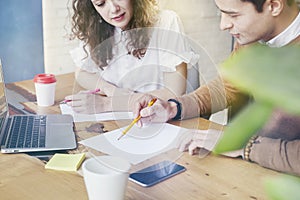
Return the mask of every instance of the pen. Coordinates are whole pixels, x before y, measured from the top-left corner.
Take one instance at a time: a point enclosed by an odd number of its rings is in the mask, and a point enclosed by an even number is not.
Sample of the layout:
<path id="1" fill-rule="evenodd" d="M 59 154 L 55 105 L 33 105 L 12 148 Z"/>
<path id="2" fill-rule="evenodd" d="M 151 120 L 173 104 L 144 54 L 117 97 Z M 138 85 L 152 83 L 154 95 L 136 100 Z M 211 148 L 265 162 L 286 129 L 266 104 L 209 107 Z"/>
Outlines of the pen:
<path id="1" fill-rule="evenodd" d="M 97 89 L 89 91 L 88 94 L 97 94 L 95 93 L 100 92 L 100 90 L 98 87 Z"/>
<path id="2" fill-rule="evenodd" d="M 89 91 L 87 94 L 97 94 L 95 93 L 100 92 L 100 90 L 98 87 L 97 89 Z M 67 104 L 65 103 L 70 102 L 73 100 L 68 100 L 66 99 L 62 101 L 61 100 L 60 104 Z"/>
<path id="3" fill-rule="evenodd" d="M 126 129 L 122 131 L 122 135 L 120 135 L 120 137 L 116 140 L 119 140 L 131 129 L 133 125 L 141 119 L 141 115 L 138 115 L 138 117 L 136 117 Z M 148 103 L 147 107 L 149 107 L 153 105 L 156 101 L 157 99 L 155 98 L 153 99 Z"/>

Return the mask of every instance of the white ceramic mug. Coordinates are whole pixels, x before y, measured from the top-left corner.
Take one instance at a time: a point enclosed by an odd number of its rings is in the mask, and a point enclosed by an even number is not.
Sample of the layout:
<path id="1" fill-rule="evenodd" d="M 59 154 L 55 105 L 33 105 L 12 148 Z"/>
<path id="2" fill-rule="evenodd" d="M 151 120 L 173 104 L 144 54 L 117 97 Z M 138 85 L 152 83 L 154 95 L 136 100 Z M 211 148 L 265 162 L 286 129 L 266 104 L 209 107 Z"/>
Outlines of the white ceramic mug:
<path id="1" fill-rule="evenodd" d="M 129 172 L 131 166 L 129 162 L 121 158 L 113 156 L 100 156 L 94 157 L 89 159 L 84 162 L 82 167 L 85 185 L 88 193 L 89 200 L 97 200 L 101 199 L 106 200 L 123 200 L 124 198 L 128 182 Z"/>
<path id="2" fill-rule="evenodd" d="M 56 81 L 55 76 L 52 74 L 37 74 L 36 76 L 35 74 L 34 80 L 36 93 L 37 101 L 38 106 L 50 106 L 54 104 L 55 95 L 55 91 Z"/>

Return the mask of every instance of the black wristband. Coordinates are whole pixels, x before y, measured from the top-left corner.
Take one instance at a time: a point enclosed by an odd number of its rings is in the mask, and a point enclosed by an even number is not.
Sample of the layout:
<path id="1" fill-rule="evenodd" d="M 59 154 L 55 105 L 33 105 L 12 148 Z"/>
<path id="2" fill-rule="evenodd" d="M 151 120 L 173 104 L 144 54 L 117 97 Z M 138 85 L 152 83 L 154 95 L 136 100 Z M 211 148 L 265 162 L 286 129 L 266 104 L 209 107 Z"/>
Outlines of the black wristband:
<path id="1" fill-rule="evenodd" d="M 177 112 L 174 118 L 171 119 L 175 120 L 180 120 L 181 118 L 181 113 L 182 107 L 180 102 L 174 99 L 169 99 L 168 102 L 172 102 L 176 103 L 177 108 Z"/>

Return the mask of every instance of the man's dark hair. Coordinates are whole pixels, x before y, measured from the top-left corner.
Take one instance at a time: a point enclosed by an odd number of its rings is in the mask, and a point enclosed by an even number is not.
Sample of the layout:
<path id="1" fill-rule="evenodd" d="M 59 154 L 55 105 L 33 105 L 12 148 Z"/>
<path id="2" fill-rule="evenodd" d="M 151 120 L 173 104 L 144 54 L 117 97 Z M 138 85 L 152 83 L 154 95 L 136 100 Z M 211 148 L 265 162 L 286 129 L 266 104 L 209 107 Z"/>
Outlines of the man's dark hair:
<path id="1" fill-rule="evenodd" d="M 263 6 L 266 0 L 240 0 L 244 2 L 249 2 L 253 4 L 258 12 L 262 12 L 263 10 Z"/>
<path id="2" fill-rule="evenodd" d="M 263 6 L 266 0 L 240 0 L 244 2 L 249 2 L 253 4 L 258 12 L 262 12 L 263 10 Z M 287 0 L 287 3 L 289 6 L 292 5 L 292 4 L 294 0 Z"/>

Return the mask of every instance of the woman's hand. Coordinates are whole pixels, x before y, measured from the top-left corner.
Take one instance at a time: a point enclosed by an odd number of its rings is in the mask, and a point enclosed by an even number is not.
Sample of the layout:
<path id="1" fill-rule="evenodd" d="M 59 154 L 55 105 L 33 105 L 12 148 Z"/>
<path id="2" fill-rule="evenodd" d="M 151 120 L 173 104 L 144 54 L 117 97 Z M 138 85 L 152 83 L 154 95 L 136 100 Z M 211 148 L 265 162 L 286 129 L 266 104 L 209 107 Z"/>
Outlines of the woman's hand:
<path id="1" fill-rule="evenodd" d="M 66 100 L 71 100 L 66 104 L 70 106 L 71 106 L 74 112 L 85 114 L 95 114 L 105 112 L 112 111 L 111 105 L 112 99 L 112 97 L 108 97 L 95 94 L 91 94 L 90 91 L 83 91 L 76 94 L 65 97 Z"/>

